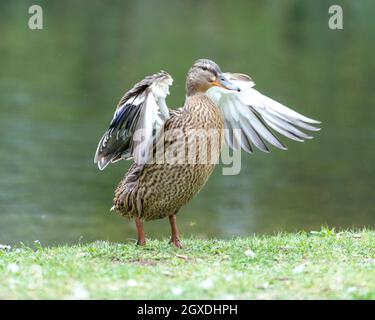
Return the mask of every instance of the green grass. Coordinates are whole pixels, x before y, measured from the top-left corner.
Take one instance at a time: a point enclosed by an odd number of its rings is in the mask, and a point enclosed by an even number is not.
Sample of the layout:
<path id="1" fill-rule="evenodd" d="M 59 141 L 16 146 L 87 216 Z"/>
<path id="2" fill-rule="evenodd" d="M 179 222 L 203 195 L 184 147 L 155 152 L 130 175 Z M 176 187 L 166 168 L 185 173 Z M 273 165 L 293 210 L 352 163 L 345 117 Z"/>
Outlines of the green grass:
<path id="1" fill-rule="evenodd" d="M 338 232 L 324 228 L 319 232 L 277 235 L 220 240 L 182 239 L 184 248 L 180 250 L 171 247 L 166 241 L 149 240 L 145 247 L 137 247 L 133 242 L 125 244 L 102 242 L 45 248 L 37 245 L 33 248 L 22 246 L 15 248 L 0 250 L 0 299 L 187 299 L 333 299 L 375 299 L 375 231 L 367 230 Z"/>

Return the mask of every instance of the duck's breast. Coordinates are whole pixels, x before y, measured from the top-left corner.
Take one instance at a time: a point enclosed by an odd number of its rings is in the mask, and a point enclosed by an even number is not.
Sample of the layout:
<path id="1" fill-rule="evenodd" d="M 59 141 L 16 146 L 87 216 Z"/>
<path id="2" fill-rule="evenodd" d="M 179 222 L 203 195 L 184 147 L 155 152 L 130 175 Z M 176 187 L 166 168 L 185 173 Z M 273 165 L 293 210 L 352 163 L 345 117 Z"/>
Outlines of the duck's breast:
<path id="1" fill-rule="evenodd" d="M 223 131 L 224 125 L 222 113 L 207 96 L 202 95 L 188 100 L 180 111 L 171 114 L 171 118 L 165 123 L 164 135 L 159 137 L 158 142 L 162 141 L 164 145 L 163 156 L 157 158 L 158 162 L 144 165 L 135 183 L 132 178 L 132 191 L 125 187 L 122 188 L 130 193 L 127 197 L 127 202 L 133 205 L 125 215 L 126 207 L 122 210 L 124 215 L 140 216 L 147 220 L 162 218 L 175 213 L 198 193 L 207 181 L 219 159 L 223 141 Z M 123 179 L 126 180 L 130 172 Z"/>

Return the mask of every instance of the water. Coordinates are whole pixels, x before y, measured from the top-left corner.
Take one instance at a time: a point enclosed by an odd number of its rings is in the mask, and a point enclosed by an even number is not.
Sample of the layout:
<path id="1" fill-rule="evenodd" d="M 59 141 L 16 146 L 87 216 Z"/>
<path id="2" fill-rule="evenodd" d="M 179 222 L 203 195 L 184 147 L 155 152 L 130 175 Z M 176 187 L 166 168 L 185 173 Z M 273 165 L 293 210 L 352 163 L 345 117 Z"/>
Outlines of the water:
<path id="1" fill-rule="evenodd" d="M 31 32 L 27 26 L 29 1 L 0 2 L 0 71 L 0 243 L 15 243 L 39 240 L 44 244 L 70 243 L 100 239 L 122 241 L 135 238 L 135 229 L 132 222 L 109 212 L 115 187 L 130 163 L 121 162 L 100 173 L 92 162 L 97 143 L 112 116 L 115 105 L 124 92 L 146 75 L 163 69 L 169 72 L 175 79 L 168 102 L 170 106 L 181 106 L 184 98 L 184 80 L 187 70 L 195 59 L 205 57 L 215 60 L 224 70 L 248 73 L 253 77 L 260 91 L 310 117 L 321 120 L 323 130 L 312 140 L 302 144 L 282 139 L 290 149 L 286 152 L 273 149 L 271 154 L 243 155 L 241 175 L 223 177 L 219 166 L 202 192 L 179 213 L 178 222 L 183 235 L 223 238 L 288 231 L 316 229 L 325 224 L 336 228 L 374 226 L 375 220 L 374 82 L 375 68 L 373 54 L 374 7 L 371 1 L 335 1 L 344 8 L 344 30 L 332 31 L 327 28 L 328 8 L 326 1 L 290 1 L 229 2 L 164 1 L 162 6 L 150 1 L 115 2 L 109 6 L 100 1 L 43 2 L 45 29 Z M 170 236 L 168 220 L 146 223 L 147 236 L 159 238 Z"/>

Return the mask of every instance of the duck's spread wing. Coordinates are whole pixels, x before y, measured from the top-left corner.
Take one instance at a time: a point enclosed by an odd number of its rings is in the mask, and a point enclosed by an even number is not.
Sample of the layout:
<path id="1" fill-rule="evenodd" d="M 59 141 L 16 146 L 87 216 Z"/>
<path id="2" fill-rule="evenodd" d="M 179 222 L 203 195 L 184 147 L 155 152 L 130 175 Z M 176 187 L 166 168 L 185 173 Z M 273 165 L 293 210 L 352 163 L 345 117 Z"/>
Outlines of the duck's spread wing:
<path id="1" fill-rule="evenodd" d="M 153 138 L 162 127 L 164 123 L 169 117 L 169 111 L 166 105 L 165 99 L 169 92 L 169 87 L 173 81 L 172 77 L 164 71 L 162 71 L 151 76 L 148 76 L 137 84 L 123 96 L 118 105 L 109 127 L 104 134 L 99 143 L 96 152 L 94 162 L 98 164 L 99 169 L 103 170 L 109 163 L 124 159 L 134 158 L 136 162 L 141 163 L 143 159 L 147 158 L 150 145 L 152 145 Z"/>
<path id="2" fill-rule="evenodd" d="M 233 73 L 224 73 L 230 82 L 238 86 L 241 90 L 237 92 L 218 87 L 211 87 L 206 94 L 219 106 L 223 113 L 225 122 L 225 142 L 232 148 L 237 150 L 241 148 L 251 154 L 254 146 L 265 152 L 270 152 L 266 142 L 271 144 L 278 148 L 285 150 L 287 149 L 273 131 L 276 131 L 284 136 L 297 141 L 303 141 L 313 137 L 300 129 L 311 131 L 316 131 L 321 130 L 313 125 L 321 123 L 320 122 L 306 117 L 253 89 L 254 83 L 249 76 L 243 74 Z"/>

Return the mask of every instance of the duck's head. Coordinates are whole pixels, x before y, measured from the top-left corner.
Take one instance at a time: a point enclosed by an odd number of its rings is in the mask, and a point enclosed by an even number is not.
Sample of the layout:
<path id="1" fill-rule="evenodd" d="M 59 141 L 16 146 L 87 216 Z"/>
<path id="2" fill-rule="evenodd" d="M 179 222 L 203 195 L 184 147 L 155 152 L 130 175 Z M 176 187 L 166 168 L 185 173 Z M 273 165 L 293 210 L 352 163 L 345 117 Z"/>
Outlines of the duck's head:
<path id="1" fill-rule="evenodd" d="M 228 90 L 233 90 L 240 91 L 239 87 L 231 83 L 223 74 L 220 68 L 216 63 L 211 60 L 207 59 L 198 59 L 193 65 L 188 72 L 186 82 L 186 92 L 188 96 L 191 96 L 198 93 L 205 93 L 209 89 L 214 86 L 221 87 Z"/>

